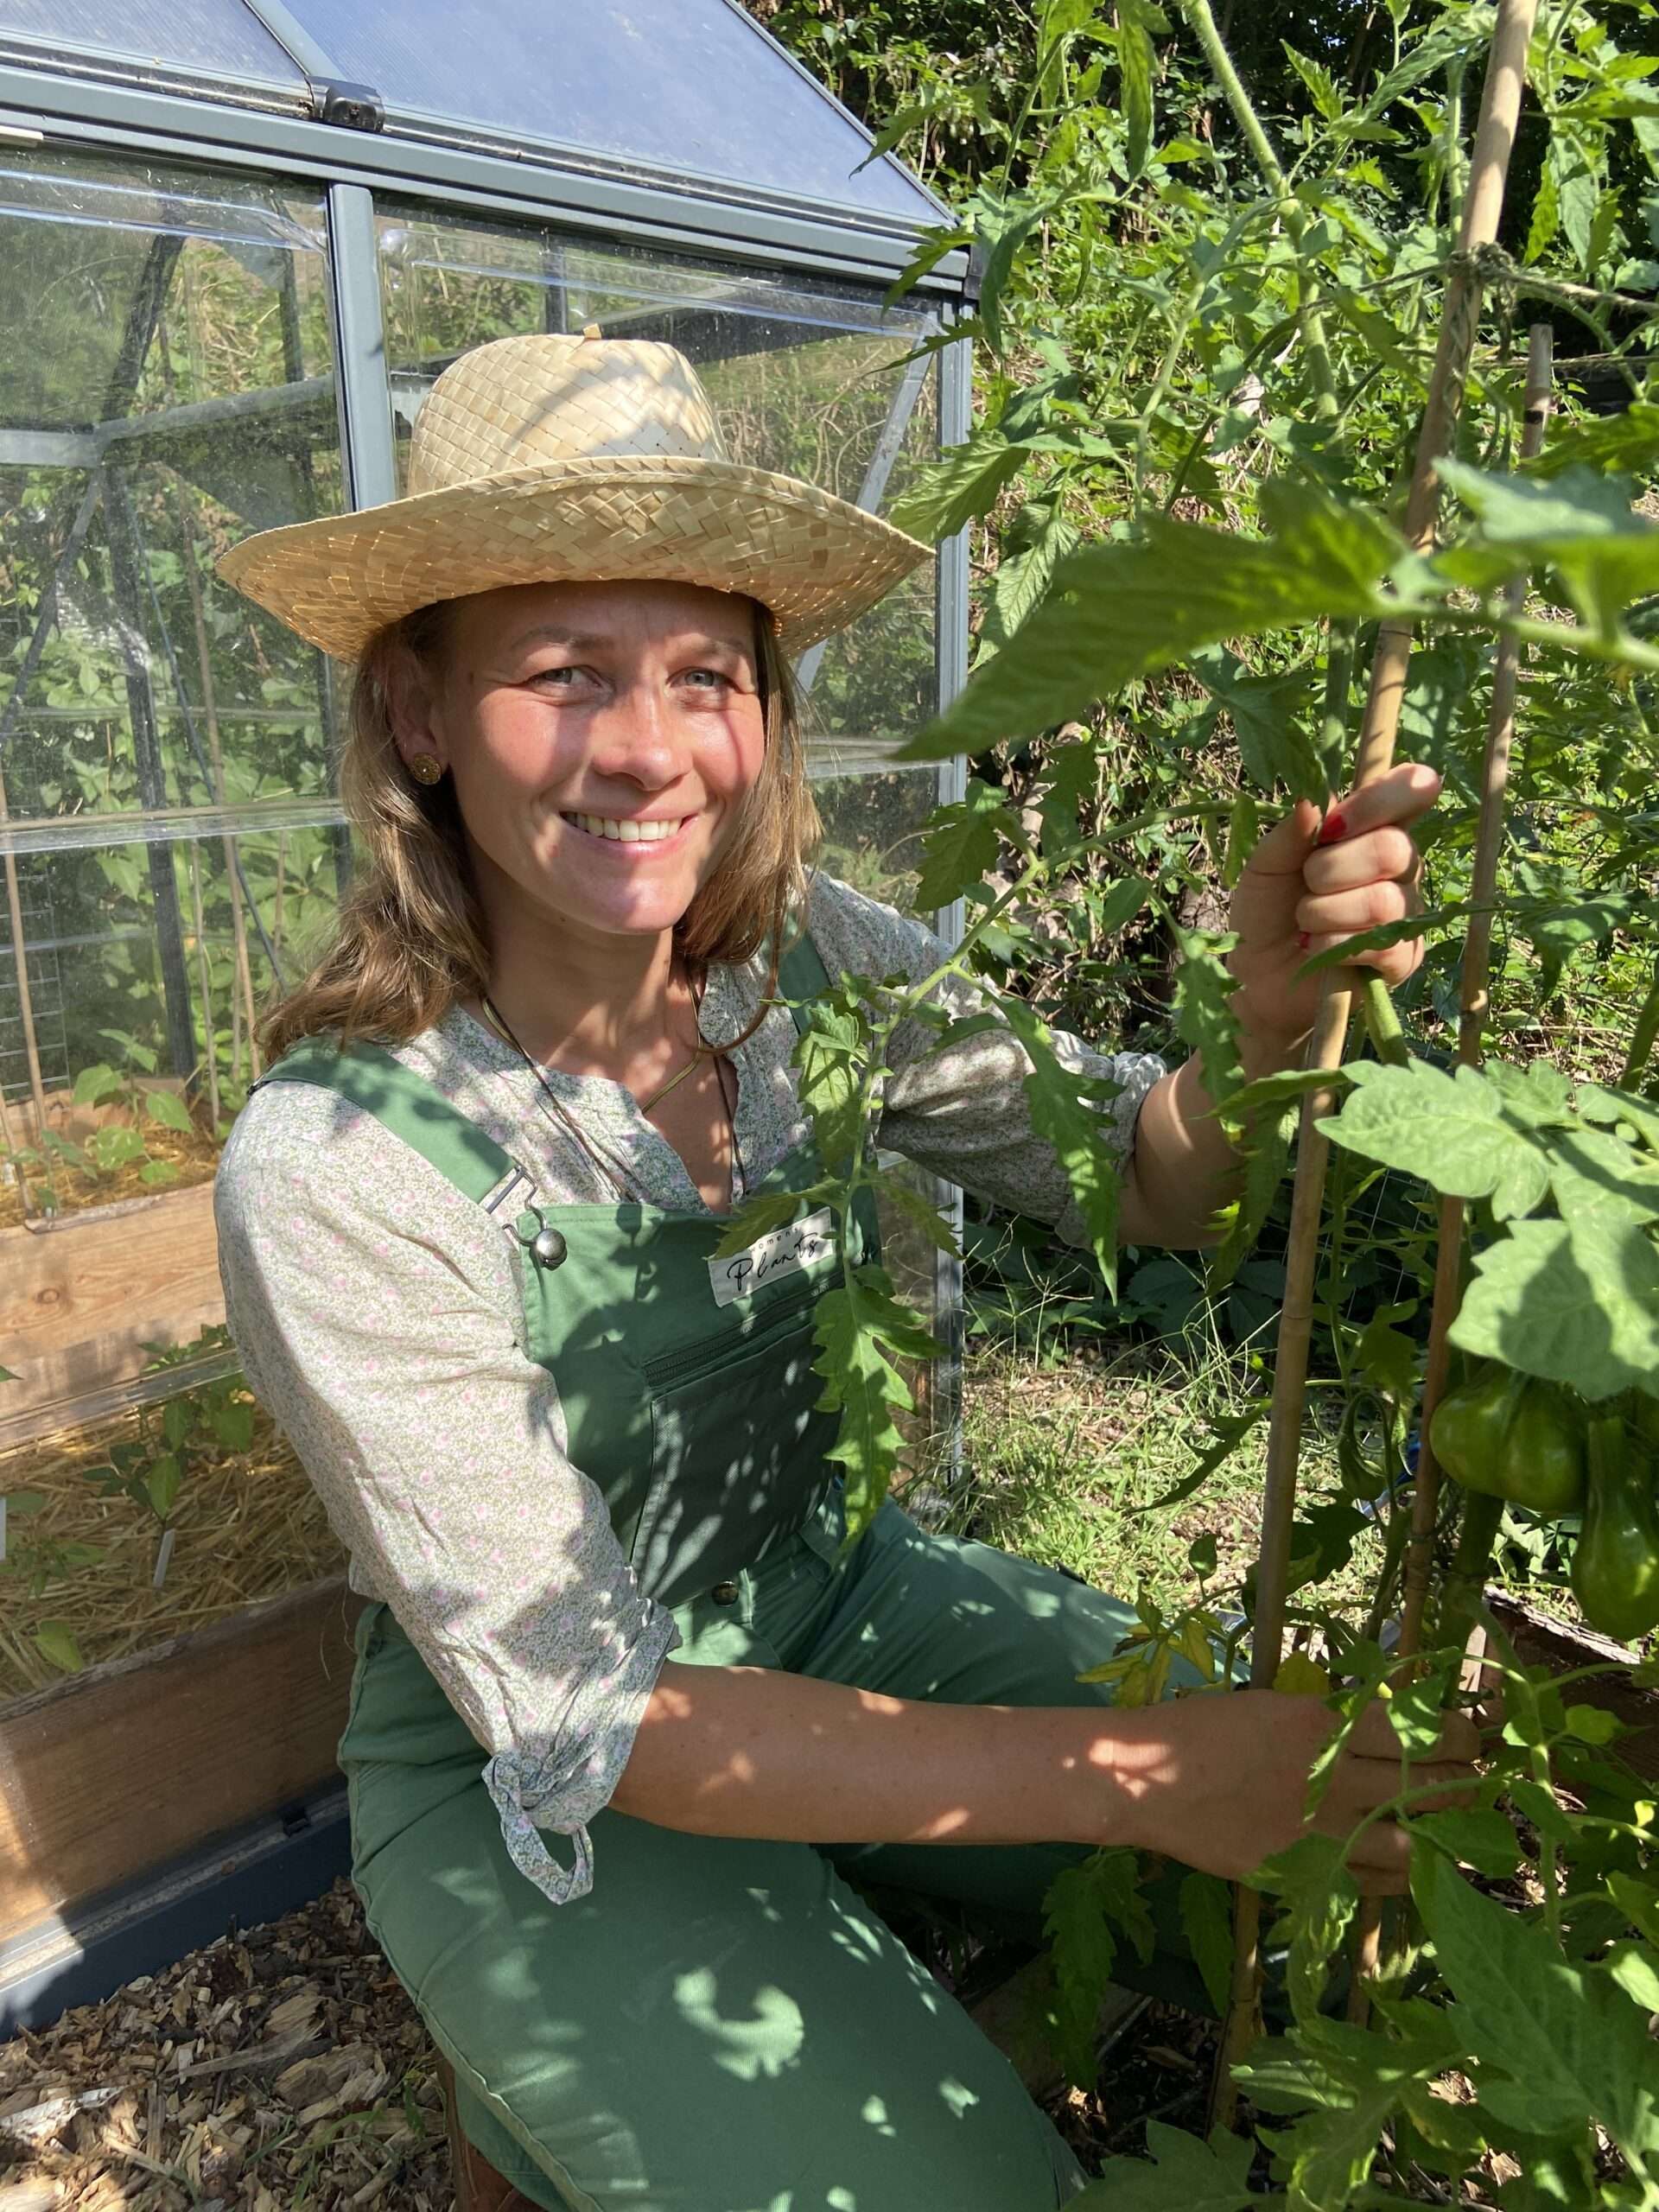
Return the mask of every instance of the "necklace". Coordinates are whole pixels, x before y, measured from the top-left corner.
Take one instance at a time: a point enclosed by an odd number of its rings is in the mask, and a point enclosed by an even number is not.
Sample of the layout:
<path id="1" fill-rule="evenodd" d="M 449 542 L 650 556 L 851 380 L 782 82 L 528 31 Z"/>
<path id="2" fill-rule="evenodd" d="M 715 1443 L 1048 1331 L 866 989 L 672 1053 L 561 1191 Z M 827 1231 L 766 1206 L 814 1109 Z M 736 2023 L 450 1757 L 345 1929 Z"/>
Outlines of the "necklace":
<path id="1" fill-rule="evenodd" d="M 517 1037 L 487 993 L 481 993 L 480 1002 L 491 1025 L 536 1077 L 542 1110 L 572 1138 L 604 1178 L 619 1200 L 649 1203 L 644 1193 L 625 1167 L 608 1153 L 594 1144 L 550 1084 L 545 1070 Z M 715 1060 L 716 1081 L 728 1138 L 728 1206 L 736 1205 L 744 1188 L 734 1117 L 720 1060 L 699 1038 L 691 1058 L 682 1069 L 645 1102 L 638 1103 L 638 1110 L 645 1116 L 708 1058 Z M 693 982 L 694 1002 L 700 1015 L 702 992 Z"/>

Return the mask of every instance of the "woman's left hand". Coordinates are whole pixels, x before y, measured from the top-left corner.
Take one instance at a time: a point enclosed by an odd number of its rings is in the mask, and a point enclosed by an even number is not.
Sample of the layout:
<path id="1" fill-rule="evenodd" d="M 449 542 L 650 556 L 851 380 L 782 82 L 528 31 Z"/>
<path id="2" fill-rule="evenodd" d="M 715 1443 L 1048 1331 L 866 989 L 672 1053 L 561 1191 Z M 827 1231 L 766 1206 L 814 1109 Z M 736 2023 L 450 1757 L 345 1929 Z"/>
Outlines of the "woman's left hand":
<path id="1" fill-rule="evenodd" d="M 1435 802 L 1442 779 L 1426 765 L 1405 763 L 1344 798 L 1324 814 L 1306 799 L 1259 840 L 1232 894 L 1231 921 L 1239 940 L 1227 963 L 1239 983 L 1234 1000 L 1250 1074 L 1286 1062 L 1313 1021 L 1324 978 L 1299 973 L 1311 956 L 1342 944 L 1349 938 L 1419 911 L 1421 863 L 1408 827 Z M 1382 949 L 1357 952 L 1353 964 L 1372 968 L 1393 988 L 1405 981 L 1421 962 L 1423 942 L 1414 938 Z"/>

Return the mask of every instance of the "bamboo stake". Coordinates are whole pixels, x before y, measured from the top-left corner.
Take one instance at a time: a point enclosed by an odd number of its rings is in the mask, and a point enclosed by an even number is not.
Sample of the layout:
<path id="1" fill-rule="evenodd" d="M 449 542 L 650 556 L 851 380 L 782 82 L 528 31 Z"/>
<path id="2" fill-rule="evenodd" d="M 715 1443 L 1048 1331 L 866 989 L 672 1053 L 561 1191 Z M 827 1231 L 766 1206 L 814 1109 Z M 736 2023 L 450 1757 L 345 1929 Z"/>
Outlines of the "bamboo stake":
<path id="1" fill-rule="evenodd" d="M 1498 643 L 1484 756 L 1471 895 L 1472 915 L 1461 957 L 1459 1064 L 1478 1066 L 1489 995 L 1491 926 L 1514 728 L 1520 656 L 1519 641 L 1506 633 Z M 1399 1654 L 1408 1658 L 1419 1653 L 1431 1576 L 1440 1484 L 1429 1426 L 1445 1388 L 1449 1365 L 1449 1330 L 1462 1300 L 1465 1200 L 1448 1194 L 1440 1199 L 1435 1276 L 1406 1567 Z M 1548 324 L 1535 324 L 1529 329 L 1521 454 L 1529 459 L 1541 449 L 1550 409 L 1553 378 L 1553 331 Z M 1363 2024 L 1370 2008 L 1366 1988 L 1379 1963 L 1382 1912 L 1377 1903 L 1367 1900 L 1357 1919 L 1354 1967 L 1347 2017 Z M 1525 598 L 1525 579 L 1517 579 L 1505 594 L 1511 610 L 1519 613 Z M 1492 1530 L 1487 1527 L 1479 1547 L 1483 1564 L 1490 1551 Z"/>
<path id="2" fill-rule="evenodd" d="M 205 1057 L 211 1128 L 217 1133 L 219 1122 L 219 1101 L 216 1060 L 216 1040 L 211 963 L 205 928 L 199 842 L 193 840 L 189 847 L 189 866 L 193 912 L 202 1001 Z"/>
<path id="3" fill-rule="evenodd" d="M 191 606 L 214 800 L 222 808 L 226 797 L 221 740 L 200 582 L 196 561 L 197 540 L 183 486 L 175 477 L 174 489 L 181 541 L 182 561 Z M 242 895 L 237 874 L 237 840 L 227 833 L 221 836 L 231 913 L 236 975 L 251 1041 L 257 1025 Z M 251 1071 L 256 1079 L 260 1071 L 257 1046 L 251 1042 Z M 219 1127 L 216 1107 L 213 1116 L 214 1129 Z"/>
<path id="4" fill-rule="evenodd" d="M 1471 1067 L 1478 1065 L 1490 995 L 1491 941 L 1507 787 L 1514 737 L 1514 715 L 1520 660 L 1519 641 L 1506 634 L 1498 642 L 1485 753 L 1471 893 L 1471 914 L 1461 962 L 1458 1061 Z M 1439 1241 L 1410 1539 L 1407 1556 L 1401 1649 L 1408 1656 L 1421 1649 L 1440 1493 L 1440 1472 L 1430 1440 L 1430 1423 L 1444 1390 L 1449 1363 L 1449 1330 L 1461 1302 L 1465 1201 L 1446 1195 L 1439 1208 Z M 1553 336 L 1551 326 L 1539 322 L 1529 328 L 1522 454 L 1531 458 L 1541 447 L 1552 398 Z M 1510 607 L 1518 613 L 1525 598 L 1525 580 L 1518 578 L 1506 594 Z"/>
<path id="5" fill-rule="evenodd" d="M 1536 0 L 1500 0 L 1465 197 L 1458 254 L 1451 273 L 1406 509 L 1404 533 L 1415 550 L 1427 550 L 1433 543 L 1438 505 L 1434 464 L 1449 448 L 1482 301 L 1479 251 L 1494 242 L 1518 118 Z M 1250 1678 L 1253 1687 L 1271 1687 L 1281 1661 L 1321 1214 L 1329 1146 L 1316 1125 L 1335 1102 L 1323 1088 L 1303 1101 L 1271 1413 Z M 1356 761 L 1355 787 L 1374 781 L 1390 767 L 1414 632 L 1410 619 L 1396 616 L 1381 623 Z M 1259 1893 L 1242 1886 L 1236 1895 L 1234 1989 L 1218 2053 L 1214 2116 L 1230 2126 L 1237 2110 L 1232 2071 L 1254 2037 L 1258 2000 Z M 1352 970 L 1337 970 L 1323 995 L 1308 1052 L 1308 1065 L 1332 1071 L 1340 1065 L 1357 986 Z"/>
<path id="6" fill-rule="evenodd" d="M 48 1130 L 45 1096 L 27 966 L 28 954 L 16 856 L 8 844 L 3 862 L 12 939 L 20 1017 L 27 1068 L 36 1124 L 37 1145 L 44 1152 Z M 0 774 L 0 830 L 10 819 L 3 774 Z"/>

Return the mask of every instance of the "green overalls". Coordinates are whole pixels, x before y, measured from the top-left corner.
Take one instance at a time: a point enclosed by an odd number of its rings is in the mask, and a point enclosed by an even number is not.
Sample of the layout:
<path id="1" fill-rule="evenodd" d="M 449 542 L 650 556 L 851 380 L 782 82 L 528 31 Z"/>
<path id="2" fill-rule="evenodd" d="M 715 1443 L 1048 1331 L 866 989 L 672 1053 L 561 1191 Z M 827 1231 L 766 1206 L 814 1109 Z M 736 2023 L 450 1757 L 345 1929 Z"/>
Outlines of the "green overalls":
<path id="1" fill-rule="evenodd" d="M 842 1875 L 998 1910 L 1034 1931 L 1049 1882 L 1080 1853 L 1063 1847 L 813 1846 L 681 1834 L 606 1808 L 592 1822 L 592 1891 L 557 1905 L 518 1870 L 481 1777 L 481 1753 L 385 1604 L 365 1610 L 341 1764 L 350 1781 L 354 1876 L 374 1935 L 455 2070 L 465 2133 L 535 2204 L 597 2212 L 1047 2212 L 1084 2185 L 1080 2168 L 1007 2063 Z M 667 1663 L 772 1666 L 911 1699 L 1033 1706 L 1091 1704 L 1106 1694 L 1075 1678 L 1110 1654 L 1131 1618 L 1126 1607 L 1070 1579 L 981 1545 L 925 1534 L 891 1502 L 850 1556 L 811 1357 L 814 1301 L 836 1276 L 833 1263 L 710 1270 L 720 1222 L 638 1205 L 523 1205 L 530 1178 L 435 1090 L 383 1052 L 303 1045 L 265 1078 L 322 1084 L 369 1110 L 520 1240 L 530 1352 L 556 1379 L 573 1461 L 598 1484 L 644 1591 L 672 1612 L 683 1642 Z M 824 988 L 817 952 L 801 939 L 783 962 L 781 992 L 796 1001 Z M 820 1173 L 809 1145 L 755 1187 L 804 1189 Z"/>

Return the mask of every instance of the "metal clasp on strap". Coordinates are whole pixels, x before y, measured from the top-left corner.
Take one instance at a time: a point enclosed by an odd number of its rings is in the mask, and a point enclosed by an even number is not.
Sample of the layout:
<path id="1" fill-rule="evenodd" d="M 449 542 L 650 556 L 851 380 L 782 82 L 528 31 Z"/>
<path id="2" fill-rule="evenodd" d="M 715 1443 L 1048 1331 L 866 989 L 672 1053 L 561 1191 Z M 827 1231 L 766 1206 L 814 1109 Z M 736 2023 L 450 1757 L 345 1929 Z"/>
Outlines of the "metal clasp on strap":
<path id="1" fill-rule="evenodd" d="M 548 1222 L 544 1210 L 531 1203 L 523 1204 L 513 1215 L 502 1219 L 506 1209 L 519 1194 L 535 1190 L 535 1179 L 517 1166 L 484 1202 L 484 1208 L 529 1253 L 537 1268 L 550 1271 L 563 1264 L 568 1255 L 568 1244 L 563 1234 Z"/>

